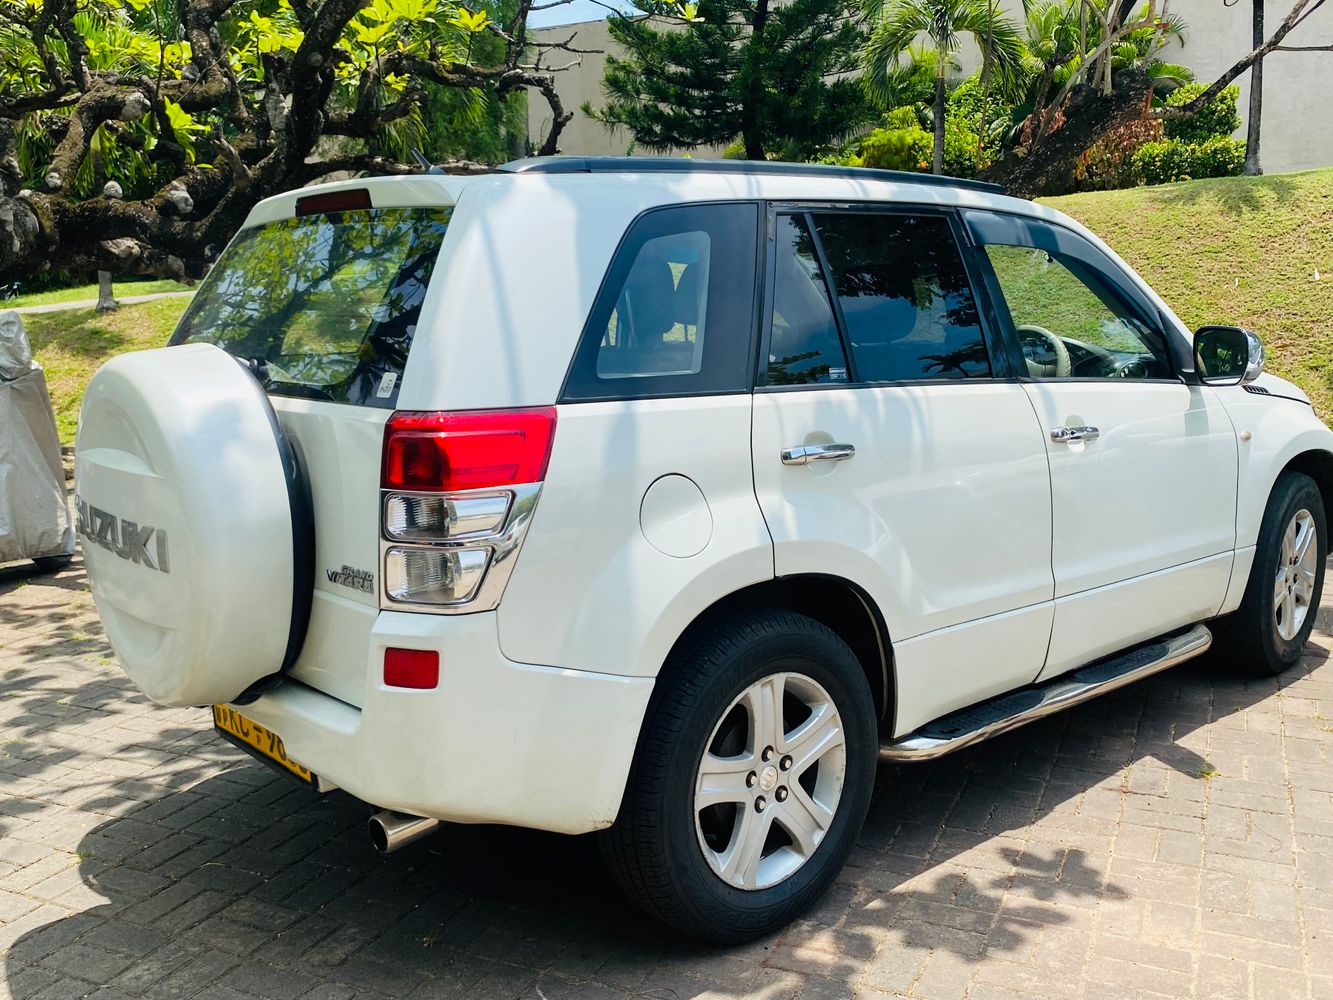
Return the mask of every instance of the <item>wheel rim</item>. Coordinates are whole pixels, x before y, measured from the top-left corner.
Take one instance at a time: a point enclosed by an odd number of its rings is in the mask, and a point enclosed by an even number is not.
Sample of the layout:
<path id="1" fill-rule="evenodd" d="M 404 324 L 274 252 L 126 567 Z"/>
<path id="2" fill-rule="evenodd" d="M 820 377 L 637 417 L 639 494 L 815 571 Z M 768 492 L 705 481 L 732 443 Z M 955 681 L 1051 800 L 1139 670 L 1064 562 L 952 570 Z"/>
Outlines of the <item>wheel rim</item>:
<path id="1" fill-rule="evenodd" d="M 843 788 L 846 760 L 844 728 L 836 706 L 824 687 L 804 674 L 785 672 L 764 677 L 741 692 L 718 721 L 701 757 L 696 783 L 694 813 L 698 842 L 714 873 L 731 886 L 749 891 L 779 884 L 803 866 L 817 850 L 834 820 Z"/>
<path id="2" fill-rule="evenodd" d="M 1310 612 L 1314 596 L 1318 555 L 1315 521 L 1308 510 L 1301 509 L 1292 518 L 1282 536 L 1278 565 L 1275 581 L 1273 610 L 1278 634 L 1285 641 L 1291 641 L 1300 633 Z"/>

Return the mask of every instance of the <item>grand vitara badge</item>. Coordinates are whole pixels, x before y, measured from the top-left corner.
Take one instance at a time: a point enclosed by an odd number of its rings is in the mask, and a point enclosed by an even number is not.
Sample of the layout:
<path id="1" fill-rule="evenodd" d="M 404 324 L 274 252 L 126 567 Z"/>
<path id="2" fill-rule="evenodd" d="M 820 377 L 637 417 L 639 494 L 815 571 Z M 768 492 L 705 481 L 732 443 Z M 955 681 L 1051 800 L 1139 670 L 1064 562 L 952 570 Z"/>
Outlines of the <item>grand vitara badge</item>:
<path id="1" fill-rule="evenodd" d="M 164 530 L 121 517 L 96 507 L 76 495 L 77 531 L 88 542 L 113 552 L 121 558 L 169 574 L 168 539 Z"/>

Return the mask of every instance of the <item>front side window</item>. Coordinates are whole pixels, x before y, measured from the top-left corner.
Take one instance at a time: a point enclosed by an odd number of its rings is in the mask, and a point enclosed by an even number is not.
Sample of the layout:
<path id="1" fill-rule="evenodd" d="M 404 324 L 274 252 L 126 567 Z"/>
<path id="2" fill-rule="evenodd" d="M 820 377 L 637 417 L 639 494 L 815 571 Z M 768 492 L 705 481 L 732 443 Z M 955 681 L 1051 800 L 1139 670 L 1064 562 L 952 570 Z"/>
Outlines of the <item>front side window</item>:
<path id="1" fill-rule="evenodd" d="M 704 204 L 650 211 L 634 222 L 616 254 L 583 333 L 563 396 L 568 401 L 743 391 L 748 388 L 748 364 L 753 333 L 758 225 L 757 204 Z"/>
<path id="2" fill-rule="evenodd" d="M 394 406 L 424 297 L 451 214 L 450 209 L 388 208 L 349 211 L 284 219 L 242 231 L 215 264 L 173 333 L 171 344 L 199 341 L 216 344 L 232 355 L 254 363 L 269 393 L 384 407 Z"/>
<path id="3" fill-rule="evenodd" d="M 1115 297 L 1090 268 L 1075 259 L 1033 247 L 990 244 L 984 248 L 1010 313 L 1029 374 L 1037 378 L 1123 378 L 1156 379 L 1170 378 L 1172 374 L 1164 340 Z"/>
<path id="4" fill-rule="evenodd" d="M 814 215 L 814 228 L 842 316 L 856 379 L 861 382 L 985 378 L 992 374 L 973 291 L 947 218 L 923 215 L 831 213 Z"/>

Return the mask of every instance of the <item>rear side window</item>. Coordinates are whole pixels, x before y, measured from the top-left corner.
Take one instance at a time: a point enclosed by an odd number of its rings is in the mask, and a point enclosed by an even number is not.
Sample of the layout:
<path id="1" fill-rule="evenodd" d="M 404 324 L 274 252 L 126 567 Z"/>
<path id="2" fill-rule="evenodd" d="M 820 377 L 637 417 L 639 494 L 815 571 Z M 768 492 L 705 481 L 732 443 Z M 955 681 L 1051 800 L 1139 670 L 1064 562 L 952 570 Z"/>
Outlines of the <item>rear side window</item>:
<path id="1" fill-rule="evenodd" d="M 807 222 L 803 216 L 779 215 L 776 220 L 776 257 L 773 296 L 773 311 L 766 379 L 767 385 L 794 385 L 816 383 L 844 383 L 848 381 L 847 364 L 829 294 Z"/>
<path id="2" fill-rule="evenodd" d="M 882 213 L 813 215 L 814 226 L 840 310 L 850 347 L 855 379 L 860 382 L 989 378 L 991 369 L 974 294 L 948 220 L 939 216 L 916 216 Z"/>
<path id="3" fill-rule="evenodd" d="M 170 343 L 209 342 L 255 364 L 269 393 L 393 408 L 432 271 L 452 213 L 449 209 L 387 208 L 343 212 L 281 220 L 242 231 L 220 258 L 190 304 Z"/>
<path id="4" fill-rule="evenodd" d="M 570 401 L 745 391 L 748 387 L 748 362 L 753 331 L 757 249 L 758 207 L 751 203 L 683 206 L 651 211 L 634 222 L 615 256 L 584 331 L 562 398 Z"/>

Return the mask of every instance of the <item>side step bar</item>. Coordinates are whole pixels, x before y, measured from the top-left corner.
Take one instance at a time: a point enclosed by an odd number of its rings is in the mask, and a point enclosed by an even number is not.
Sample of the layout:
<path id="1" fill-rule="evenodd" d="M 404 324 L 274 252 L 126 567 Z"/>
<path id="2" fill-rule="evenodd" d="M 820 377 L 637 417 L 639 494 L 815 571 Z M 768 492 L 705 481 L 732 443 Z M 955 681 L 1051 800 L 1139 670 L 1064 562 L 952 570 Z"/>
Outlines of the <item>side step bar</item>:
<path id="1" fill-rule="evenodd" d="M 882 742 L 878 753 L 881 761 L 914 761 L 931 760 L 1005 732 L 1139 680 L 1206 652 L 1212 643 L 1212 633 L 1200 623 L 1183 632 L 1154 641 L 1084 667 L 1041 686 L 1025 688 L 942 717 L 897 740 Z"/>

